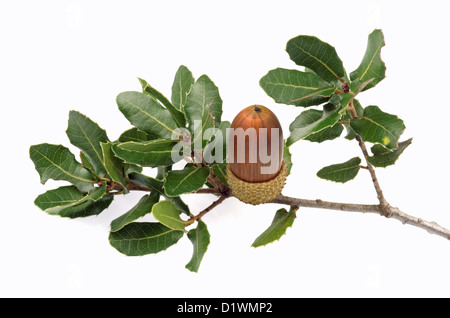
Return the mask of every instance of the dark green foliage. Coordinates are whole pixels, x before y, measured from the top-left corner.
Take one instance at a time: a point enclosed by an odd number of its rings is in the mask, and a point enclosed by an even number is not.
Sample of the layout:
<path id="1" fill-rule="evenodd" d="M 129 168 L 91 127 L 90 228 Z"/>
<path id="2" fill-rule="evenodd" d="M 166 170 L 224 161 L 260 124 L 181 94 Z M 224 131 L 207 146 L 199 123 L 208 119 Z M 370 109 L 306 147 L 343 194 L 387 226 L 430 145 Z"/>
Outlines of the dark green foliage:
<path id="1" fill-rule="evenodd" d="M 212 193 L 220 198 L 210 205 L 211 209 L 229 194 L 226 172 L 227 158 L 226 137 L 230 122 L 222 120 L 222 100 L 217 87 L 206 74 L 195 79 L 190 70 L 182 64 L 175 74 L 170 99 L 145 80 L 139 78 L 142 90 L 121 92 L 116 100 L 119 109 L 131 125 L 114 140 L 110 140 L 105 130 L 86 116 L 76 111 L 70 111 L 66 134 L 71 144 L 79 149 L 80 163 L 66 146 L 43 143 L 30 147 L 30 156 L 43 184 L 49 179 L 66 181 L 71 184 L 47 191 L 36 198 L 35 205 L 48 214 L 71 218 L 94 216 L 108 209 L 115 195 L 125 194 L 133 190 L 148 191 L 131 209 L 111 222 L 109 240 L 111 245 L 124 255 L 135 256 L 160 252 L 175 244 L 186 234 L 193 247 L 192 257 L 185 268 L 196 273 L 210 243 L 210 235 L 207 227 L 201 218 L 209 208 L 194 216 L 180 196 L 196 192 Z M 313 36 L 300 35 L 288 41 L 286 50 L 291 60 L 303 69 L 277 68 L 269 71 L 260 80 L 260 86 L 276 103 L 297 106 L 301 111 L 289 126 L 290 135 L 285 140 L 283 155 L 289 174 L 293 165 L 290 146 L 301 140 L 320 143 L 337 139 L 346 127 L 345 139 L 373 143 L 370 155 L 366 155 L 367 164 L 379 167 L 393 165 L 412 140 L 398 142 L 405 128 L 403 121 L 396 116 L 382 111 L 377 105 L 364 107 L 356 100 L 357 95 L 375 86 L 384 79 L 386 67 L 381 59 L 381 48 L 385 45 L 382 30 L 375 30 L 369 35 L 366 51 L 358 68 L 348 75 L 334 47 Z M 262 246 L 280 239 L 295 220 L 298 207 L 293 207 L 288 211 L 282 208 L 276 212 L 272 224 L 252 243 L 254 247 Z M 361 159 L 357 156 L 345 162 L 324 167 L 317 174 L 320 178 L 343 183 L 355 178 L 361 167 Z M 144 167 L 155 169 L 156 178 L 142 173 Z M 140 222 L 141 218 L 151 213 L 157 222 Z M 188 162 L 180 169 L 176 164 L 184 160 Z"/>

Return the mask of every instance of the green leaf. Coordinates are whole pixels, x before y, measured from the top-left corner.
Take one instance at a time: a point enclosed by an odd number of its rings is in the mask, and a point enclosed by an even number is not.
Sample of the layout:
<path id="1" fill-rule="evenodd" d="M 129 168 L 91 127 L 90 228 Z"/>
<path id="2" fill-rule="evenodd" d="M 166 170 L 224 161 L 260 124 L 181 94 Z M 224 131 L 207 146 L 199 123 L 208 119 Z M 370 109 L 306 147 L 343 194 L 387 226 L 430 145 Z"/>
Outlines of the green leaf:
<path id="1" fill-rule="evenodd" d="M 296 213 L 297 209 L 293 209 L 291 208 L 289 212 L 283 208 L 277 211 L 271 224 L 261 235 L 256 238 L 251 247 L 257 247 L 266 245 L 280 239 L 286 232 L 287 228 L 291 227 L 296 217 Z"/>
<path id="2" fill-rule="evenodd" d="M 304 139 L 312 142 L 316 142 L 320 143 L 327 140 L 332 140 L 337 138 L 341 135 L 344 128 L 341 124 L 338 123 L 330 127 L 328 127 L 320 131 L 305 138 Z"/>
<path id="3" fill-rule="evenodd" d="M 335 97 L 337 98 L 336 101 L 339 100 L 339 104 L 345 107 L 355 100 L 356 96 L 362 91 L 363 91 L 365 87 L 371 83 L 374 79 L 369 79 L 368 81 L 362 82 L 358 80 L 351 82 L 349 86 L 350 90 L 348 93 L 341 94 L 337 95 L 333 95 L 333 96 L 330 100 L 330 101 Z"/>
<path id="4" fill-rule="evenodd" d="M 106 182 L 102 187 L 92 188 L 88 195 L 83 195 L 75 186 L 66 186 L 45 192 L 36 198 L 35 203 L 39 208 L 49 214 L 72 218 L 85 217 L 98 214 L 109 206 L 113 199 L 113 195 L 106 195 Z"/>
<path id="5" fill-rule="evenodd" d="M 71 153 L 69 149 L 61 145 L 55 145 L 45 143 L 36 145 L 30 147 L 30 157 L 34 164 L 40 176 L 41 183 L 44 184 L 48 179 L 63 180 L 67 181 L 75 185 L 81 192 L 88 192 L 96 181 L 93 175 L 86 169 L 81 166 L 79 162 L 76 161 L 75 156 Z"/>
<path id="6" fill-rule="evenodd" d="M 125 175 L 125 170 L 124 162 L 120 159 L 115 156 L 112 150 L 112 143 L 108 142 L 109 143 L 101 143 L 102 152 L 106 169 L 108 174 L 111 178 L 111 180 L 120 184 L 126 189 L 127 181 Z"/>
<path id="7" fill-rule="evenodd" d="M 174 147 L 177 143 L 177 141 L 168 139 L 158 139 L 142 142 L 127 142 L 113 145 L 112 149 L 116 155 L 127 163 L 136 164 L 143 166 L 150 167 L 166 166 L 174 164 L 173 158 L 181 157 L 175 153 Z"/>
<path id="8" fill-rule="evenodd" d="M 206 163 L 221 163 L 226 162 L 227 154 L 227 148 L 226 144 L 227 130 L 231 125 L 229 121 L 224 121 L 220 123 L 219 127 L 214 129 L 216 130 L 208 140 L 208 144 L 205 147 L 203 153 L 203 158 Z M 208 137 L 205 133 L 202 138 L 206 138 Z"/>
<path id="9" fill-rule="evenodd" d="M 166 181 L 164 185 L 165 192 L 169 196 L 178 196 L 185 193 L 190 193 L 195 191 L 199 189 L 204 185 L 206 181 L 210 171 L 208 166 L 198 168 L 193 165 L 187 165 L 184 169 L 180 170 L 173 170 L 168 172 L 166 176 Z"/>
<path id="10" fill-rule="evenodd" d="M 405 126 L 402 120 L 397 117 L 397 116 L 382 112 L 377 106 L 369 106 L 364 109 L 363 117 L 356 119 L 352 119 L 350 122 L 351 127 L 357 134 L 361 136 L 362 140 L 375 143 L 379 143 L 390 149 L 398 149 L 398 138 L 403 133 Z"/>
<path id="11" fill-rule="evenodd" d="M 94 168 L 96 175 L 103 177 L 105 177 L 107 173 L 102 154 L 100 142 L 108 142 L 109 140 L 105 131 L 98 126 L 99 125 L 84 115 L 76 111 L 70 111 L 69 116 L 68 126 L 66 133 L 72 145 L 73 145 L 81 149 L 88 158 Z"/>
<path id="12" fill-rule="evenodd" d="M 157 191 L 152 191 L 150 194 L 144 195 L 134 207 L 126 213 L 115 219 L 111 223 L 111 231 L 113 232 L 117 231 L 121 229 L 125 226 L 149 213 L 151 213 L 153 205 L 159 201 L 160 196 Z"/>
<path id="13" fill-rule="evenodd" d="M 135 172 L 141 173 L 143 169 L 141 166 L 133 164 L 125 163 L 124 166 L 124 170 L 125 176 L 127 176 L 132 173 Z"/>
<path id="14" fill-rule="evenodd" d="M 178 207 L 177 209 L 176 205 L 171 201 L 164 200 L 166 201 L 161 201 L 152 206 L 152 213 L 155 219 L 164 225 L 172 229 L 184 231 L 186 224 L 180 217 Z"/>
<path id="15" fill-rule="evenodd" d="M 291 171 L 293 165 L 291 155 L 289 148 L 289 147 L 286 146 L 286 141 L 284 142 L 283 159 L 286 165 L 287 169 L 287 174 L 289 175 Z"/>
<path id="16" fill-rule="evenodd" d="M 310 136 L 318 133 L 327 128 L 331 128 L 329 131 L 325 132 L 321 135 L 319 135 L 315 138 L 311 137 L 312 141 L 317 141 L 319 142 L 325 140 L 326 138 L 330 139 L 337 134 L 335 126 L 341 118 L 342 105 L 333 110 L 329 111 L 308 110 L 302 112 L 291 124 L 289 128 L 290 132 L 290 135 L 287 140 L 286 144 L 288 147 L 300 139 L 305 139 Z"/>
<path id="17" fill-rule="evenodd" d="M 187 269 L 193 272 L 198 272 L 199 267 L 202 260 L 205 254 L 210 243 L 210 235 L 206 225 L 203 221 L 199 220 L 196 228 L 189 231 L 187 235 L 193 246 L 193 254 L 190 261 L 186 266 Z"/>
<path id="18" fill-rule="evenodd" d="M 143 92 L 143 93 L 148 95 L 161 102 L 167 109 L 171 114 L 177 125 L 177 127 L 185 127 L 186 125 L 186 121 L 183 112 L 176 108 L 164 95 L 154 88 L 144 80 L 140 78 L 138 78 L 142 86 Z"/>
<path id="19" fill-rule="evenodd" d="M 338 56 L 334 47 L 313 36 L 300 35 L 288 41 L 286 50 L 292 60 L 298 65 L 307 67 L 313 71 L 324 80 L 333 84 L 337 80 L 342 81 L 345 76 L 345 71 L 342 62 Z"/>
<path id="20" fill-rule="evenodd" d="M 159 166 L 161 167 L 157 167 L 157 172 L 156 179 L 163 180 L 164 180 L 166 175 L 168 171 L 172 170 L 172 166 Z"/>
<path id="21" fill-rule="evenodd" d="M 381 48 L 385 45 L 384 38 L 382 31 L 377 29 L 370 34 L 368 38 L 368 42 L 365 54 L 358 68 L 350 74 L 350 78 L 352 81 L 357 80 L 363 82 L 372 78 L 375 79 L 362 90 L 366 90 L 373 87 L 385 78 L 386 67 L 380 56 Z"/>
<path id="22" fill-rule="evenodd" d="M 313 142 L 317 142 L 320 143 L 327 140 L 331 140 L 336 138 L 340 136 L 343 130 L 342 124 L 337 123 L 332 126 L 330 126 L 315 133 L 313 133 L 303 139 Z M 323 111 L 311 109 L 303 112 L 297 118 L 294 122 L 297 127 L 302 127 L 307 126 L 316 122 L 321 119 L 323 115 Z"/>
<path id="23" fill-rule="evenodd" d="M 353 101 L 353 105 L 356 113 L 358 117 L 362 117 L 364 112 L 364 108 L 363 108 L 358 100 L 354 99 Z M 347 133 L 345 137 L 345 138 L 349 140 L 353 140 L 355 138 L 356 134 L 349 124 L 343 124 L 346 129 Z M 348 110 L 343 117 L 342 119 L 343 121 L 347 121 L 349 122 L 352 118 L 352 117 Z"/>
<path id="24" fill-rule="evenodd" d="M 80 150 L 80 155 L 81 163 L 82 167 L 83 167 L 89 170 L 94 177 L 98 180 L 99 180 L 96 175 L 96 173 L 92 164 L 85 154 L 81 151 Z"/>
<path id="25" fill-rule="evenodd" d="M 398 148 L 394 150 L 390 150 L 379 144 L 375 144 L 371 149 L 373 156 L 368 156 L 367 159 L 373 166 L 378 167 L 386 167 L 395 163 L 399 157 L 403 152 L 412 142 L 412 138 L 408 139 L 408 140 L 398 143 Z"/>
<path id="26" fill-rule="evenodd" d="M 147 141 L 157 139 L 157 136 L 144 132 L 135 127 L 131 128 L 132 129 L 127 130 L 121 134 L 118 140 L 121 143 L 133 141 L 136 142 Z"/>
<path id="27" fill-rule="evenodd" d="M 303 72 L 295 70 L 290 70 L 281 68 L 277 68 L 268 72 L 266 75 L 261 78 L 260 85 L 267 94 L 275 100 L 275 102 L 290 105 L 301 106 L 305 106 L 319 105 L 327 101 L 329 97 L 335 92 L 336 87 L 324 81 L 314 73 L 310 72 Z"/>
<path id="28" fill-rule="evenodd" d="M 130 122 L 133 125 L 139 129 L 150 134 L 156 135 L 157 137 L 170 139 L 173 132 L 176 136 L 178 134 L 175 130 L 177 126 L 170 112 L 159 104 L 156 100 L 149 96 L 138 92 L 128 91 L 130 92 L 123 92 L 118 95 L 116 99 L 119 109 Z"/>
<path id="29" fill-rule="evenodd" d="M 163 186 L 164 188 L 164 181 L 160 180 L 150 177 L 144 175 L 140 173 L 133 173 L 129 175 L 130 180 L 142 186 L 148 187 L 156 191 L 166 198 L 166 199 L 171 201 L 177 206 L 179 210 L 188 215 L 190 215 L 190 211 L 188 206 L 183 202 L 179 196 L 175 197 L 168 196 L 165 192 Z"/>
<path id="30" fill-rule="evenodd" d="M 222 108 L 222 100 L 220 97 L 218 89 L 208 76 L 202 75 L 194 84 L 187 98 L 184 109 L 188 122 L 188 127 L 193 137 L 192 141 L 194 145 L 198 144 L 202 145 L 202 149 L 206 145 L 206 141 L 202 139 L 202 133 L 204 133 L 207 128 L 218 127 L 221 122 Z M 197 121 L 198 126 L 195 126 L 195 121 Z"/>
<path id="31" fill-rule="evenodd" d="M 212 165 L 213 172 L 214 174 L 224 185 L 229 186 L 227 181 L 226 172 L 226 167 L 227 163 L 219 163 Z"/>
<path id="32" fill-rule="evenodd" d="M 38 196 L 34 202 L 36 206 L 38 206 L 41 210 L 45 211 L 52 208 L 62 206 L 69 205 L 77 202 L 84 198 L 84 195 L 74 186 L 64 186 L 56 189 L 50 190 Z"/>
<path id="33" fill-rule="evenodd" d="M 317 172 L 317 176 L 323 179 L 341 183 L 344 183 L 355 178 L 358 173 L 360 169 L 361 159 L 358 157 L 354 157 L 348 161 L 338 164 L 331 165 L 323 168 Z"/>
<path id="34" fill-rule="evenodd" d="M 183 231 L 174 230 L 167 227 L 160 223 L 148 222 L 135 222 L 128 224 L 121 229 L 115 232 L 110 232 L 109 239 L 110 244 L 120 252 L 128 256 L 140 256 L 160 252 L 177 243 L 184 233 Z"/>
<path id="35" fill-rule="evenodd" d="M 172 103 L 179 111 L 183 112 L 184 106 L 186 102 L 187 96 L 191 90 L 191 89 L 194 84 L 195 80 L 190 70 L 185 66 L 181 65 L 177 71 L 175 75 L 174 81 L 172 87 L 172 92 L 171 99 Z"/>

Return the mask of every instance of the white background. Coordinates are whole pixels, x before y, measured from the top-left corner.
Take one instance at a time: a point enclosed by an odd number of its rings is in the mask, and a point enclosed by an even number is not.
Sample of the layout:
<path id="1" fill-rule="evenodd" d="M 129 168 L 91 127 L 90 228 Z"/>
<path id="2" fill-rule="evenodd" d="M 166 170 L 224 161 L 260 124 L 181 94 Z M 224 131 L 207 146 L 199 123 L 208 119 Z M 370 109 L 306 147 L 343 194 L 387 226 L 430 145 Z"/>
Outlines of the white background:
<path id="1" fill-rule="evenodd" d="M 358 66 L 365 50 L 368 34 L 376 27 L 384 30 L 386 44 L 381 55 L 387 66 L 387 77 L 375 88 L 359 96 L 363 106 L 374 105 L 403 119 L 407 127 L 403 139 L 413 137 L 413 143 L 400 158 L 396 166 L 378 169 L 379 180 L 389 202 L 408 213 L 450 228 L 448 149 L 449 109 L 448 88 L 450 69 L 448 62 L 448 33 L 450 29 L 448 1 L 82 1 L 7 1 L 0 4 L 0 88 L 1 94 L 2 178 L 0 232 L 0 296 L 7 297 L 366 297 L 450 297 L 450 241 L 414 227 L 376 215 L 301 208 L 293 226 L 280 241 L 257 249 L 249 245 L 270 223 L 279 205 L 249 206 L 231 198 L 203 218 L 211 234 L 211 242 L 198 274 L 184 269 L 192 254 L 192 245 L 186 237 L 161 254 L 127 258 L 110 246 L 108 240 L 109 222 L 134 205 L 140 196 L 134 193 L 116 199 L 108 210 L 96 217 L 72 220 L 47 215 L 32 204 L 36 196 L 63 183 L 50 181 L 42 186 L 28 153 L 30 145 L 46 142 L 65 145 L 75 152 L 65 134 L 69 110 L 75 109 L 89 116 L 108 132 L 111 140 L 131 126 L 116 107 L 115 98 L 121 91 L 141 89 L 136 77 L 144 78 L 169 97 L 173 77 L 180 63 L 188 66 L 196 78 L 207 73 L 219 88 L 223 102 L 223 119 L 231 120 L 241 108 L 257 103 L 270 107 L 278 116 L 287 136 L 289 123 L 300 113 L 300 109 L 274 103 L 259 86 L 259 79 L 271 69 L 278 67 L 297 68 L 284 50 L 289 39 L 300 34 L 314 35 L 334 46 L 349 73 Z M 355 141 L 343 140 L 319 144 L 301 141 L 291 147 L 294 165 L 283 194 L 297 197 L 344 202 L 376 203 L 376 196 L 367 171 L 362 170 L 355 180 L 342 185 L 319 179 L 314 175 L 322 166 L 345 161 L 361 153 Z M 206 207 L 214 197 L 208 195 L 183 197 L 194 213 Z"/>

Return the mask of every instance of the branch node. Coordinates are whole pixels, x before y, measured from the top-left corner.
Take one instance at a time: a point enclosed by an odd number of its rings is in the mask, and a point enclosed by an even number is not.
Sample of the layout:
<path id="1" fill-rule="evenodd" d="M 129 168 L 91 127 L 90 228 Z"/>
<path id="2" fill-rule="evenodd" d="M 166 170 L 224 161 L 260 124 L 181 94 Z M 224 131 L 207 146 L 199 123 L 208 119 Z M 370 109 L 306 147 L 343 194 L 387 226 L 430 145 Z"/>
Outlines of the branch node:
<path id="1" fill-rule="evenodd" d="M 388 203 L 384 203 L 386 204 L 380 204 L 380 215 L 384 216 L 384 217 L 388 218 L 392 217 L 393 213 L 391 207 Z"/>

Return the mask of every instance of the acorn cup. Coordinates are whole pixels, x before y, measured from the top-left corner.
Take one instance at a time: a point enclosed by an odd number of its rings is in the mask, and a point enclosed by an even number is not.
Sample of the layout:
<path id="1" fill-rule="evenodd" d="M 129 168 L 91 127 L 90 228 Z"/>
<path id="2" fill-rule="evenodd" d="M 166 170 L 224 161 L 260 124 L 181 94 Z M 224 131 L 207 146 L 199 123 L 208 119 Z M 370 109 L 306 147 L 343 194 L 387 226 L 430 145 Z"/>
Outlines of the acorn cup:
<path id="1" fill-rule="evenodd" d="M 252 105 L 239 112 L 233 121 L 230 128 L 228 143 L 227 181 L 232 191 L 234 196 L 243 202 L 255 205 L 268 202 L 277 197 L 281 192 L 284 186 L 287 175 L 287 168 L 283 158 L 283 135 L 281 126 L 275 114 L 266 107 L 259 105 Z"/>

